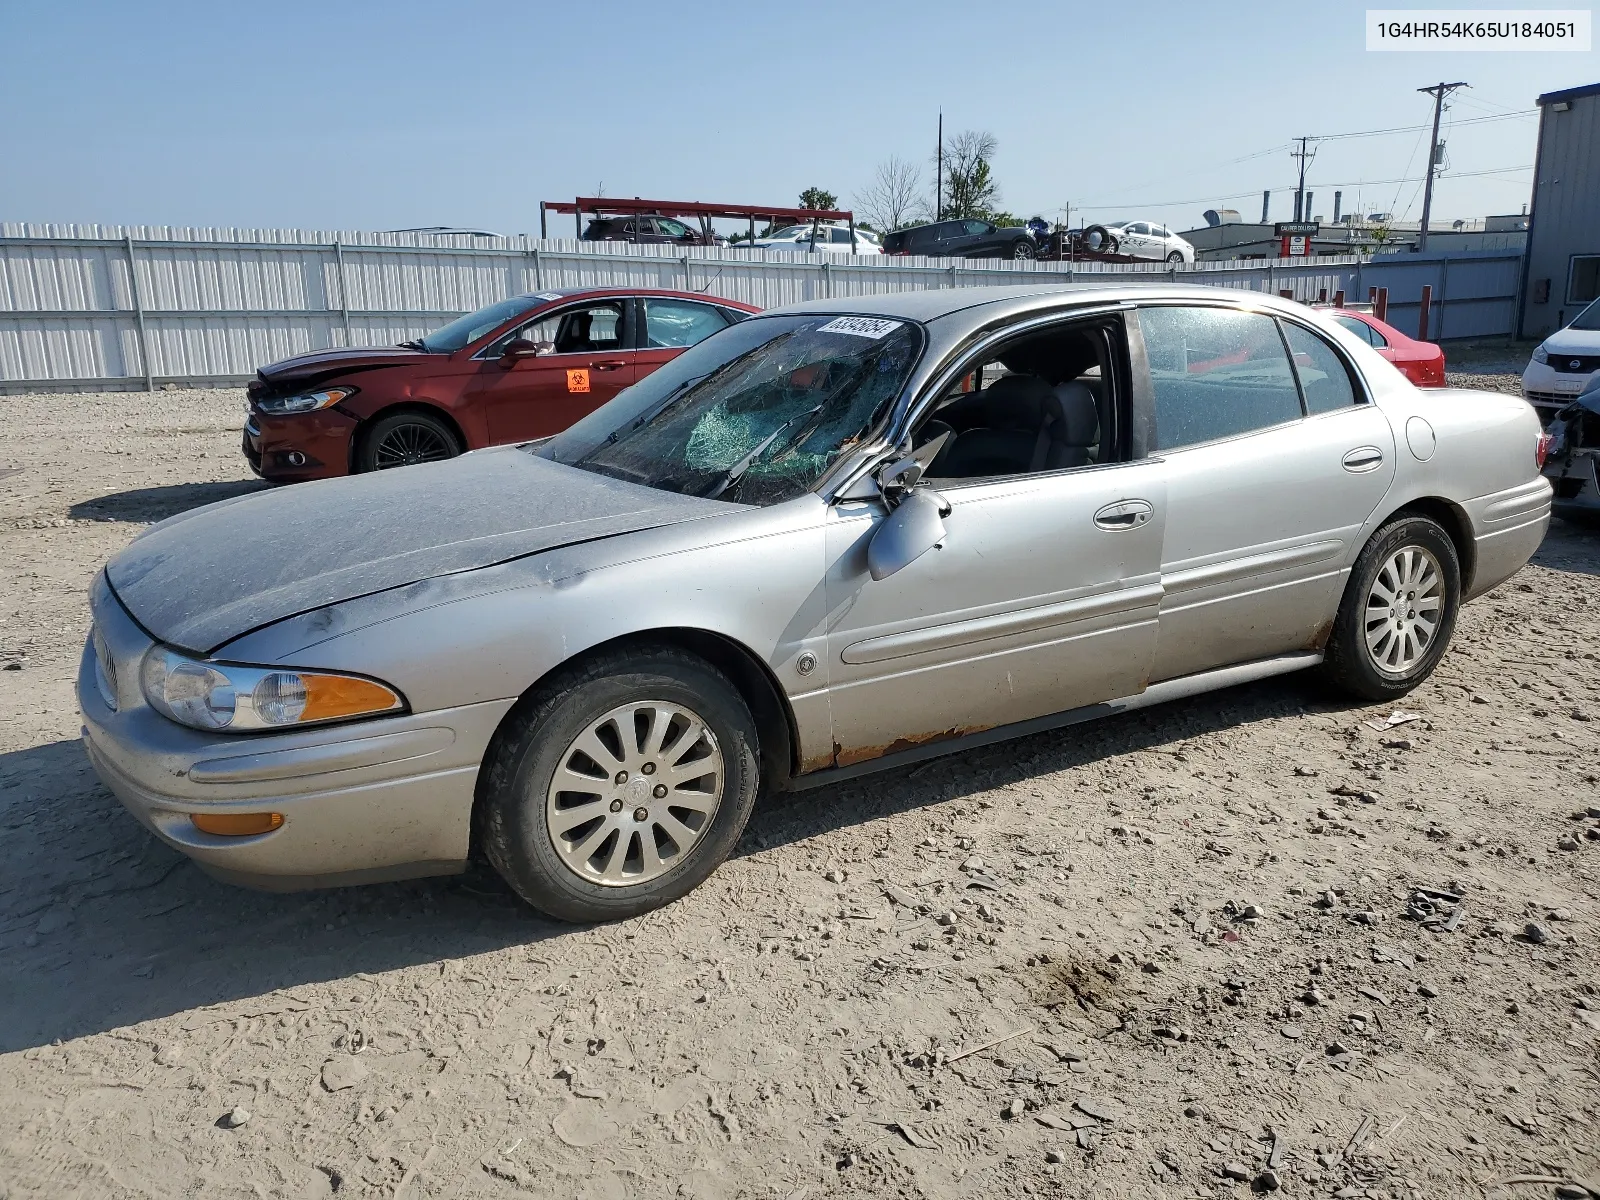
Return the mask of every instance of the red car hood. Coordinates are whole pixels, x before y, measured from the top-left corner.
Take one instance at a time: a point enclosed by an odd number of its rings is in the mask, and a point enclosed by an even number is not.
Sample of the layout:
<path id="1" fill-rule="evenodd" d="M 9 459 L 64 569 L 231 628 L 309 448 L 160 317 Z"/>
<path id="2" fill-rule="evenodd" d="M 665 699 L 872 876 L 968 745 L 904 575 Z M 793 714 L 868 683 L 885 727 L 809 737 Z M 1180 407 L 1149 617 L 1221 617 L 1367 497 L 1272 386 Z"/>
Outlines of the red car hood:
<path id="1" fill-rule="evenodd" d="M 286 359 L 261 367 L 258 373 L 261 379 L 270 384 L 332 376 L 349 371 L 361 371 L 382 367 L 400 365 L 440 357 L 406 347 L 385 347 L 333 348 L 311 352 Z"/>

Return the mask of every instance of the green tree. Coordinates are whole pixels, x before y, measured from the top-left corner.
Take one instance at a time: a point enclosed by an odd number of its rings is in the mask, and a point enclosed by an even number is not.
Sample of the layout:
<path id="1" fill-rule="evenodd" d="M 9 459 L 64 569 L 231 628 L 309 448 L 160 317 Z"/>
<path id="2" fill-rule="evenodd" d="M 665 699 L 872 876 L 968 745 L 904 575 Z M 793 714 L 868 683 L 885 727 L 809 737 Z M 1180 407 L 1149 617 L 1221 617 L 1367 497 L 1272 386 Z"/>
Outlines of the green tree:
<path id="1" fill-rule="evenodd" d="M 799 200 L 799 207 L 817 210 L 836 210 L 838 205 L 838 198 L 836 194 L 816 187 L 809 187 L 800 193 Z"/>
<path id="2" fill-rule="evenodd" d="M 944 191 L 943 216 L 948 219 L 974 218 L 988 220 L 994 215 L 1010 215 L 995 212 L 999 199 L 999 189 L 989 164 L 997 150 L 997 139 L 990 133 L 983 131 L 966 131 L 955 135 L 946 141 L 944 149 Z"/>

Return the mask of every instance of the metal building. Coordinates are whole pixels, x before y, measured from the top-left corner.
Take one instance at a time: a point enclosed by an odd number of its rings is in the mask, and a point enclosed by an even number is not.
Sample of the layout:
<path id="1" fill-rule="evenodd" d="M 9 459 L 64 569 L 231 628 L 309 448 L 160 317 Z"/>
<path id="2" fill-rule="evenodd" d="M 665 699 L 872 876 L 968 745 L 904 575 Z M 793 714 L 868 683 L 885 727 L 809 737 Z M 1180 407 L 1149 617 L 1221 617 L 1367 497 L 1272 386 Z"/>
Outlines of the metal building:
<path id="1" fill-rule="evenodd" d="M 1600 297 L 1600 87 L 1599 83 L 1541 95 L 1537 101 L 1541 114 L 1524 279 L 1520 332 L 1525 338 L 1542 338 L 1566 325 L 1588 303 Z"/>

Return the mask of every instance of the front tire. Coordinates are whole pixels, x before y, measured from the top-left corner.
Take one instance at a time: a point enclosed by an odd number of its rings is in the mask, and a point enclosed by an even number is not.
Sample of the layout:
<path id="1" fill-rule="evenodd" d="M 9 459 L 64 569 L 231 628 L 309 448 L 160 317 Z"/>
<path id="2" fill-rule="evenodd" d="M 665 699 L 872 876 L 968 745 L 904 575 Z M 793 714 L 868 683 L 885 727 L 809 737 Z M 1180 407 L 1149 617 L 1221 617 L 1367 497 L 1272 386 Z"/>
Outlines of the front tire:
<path id="1" fill-rule="evenodd" d="M 1426 517 L 1406 515 L 1390 521 L 1373 535 L 1352 570 L 1326 651 L 1322 673 L 1337 689 L 1362 700 L 1387 701 L 1407 694 L 1431 674 L 1445 652 L 1455 624 L 1460 602 L 1460 568 L 1456 547 L 1440 524 Z"/>
<path id="2" fill-rule="evenodd" d="M 1166 257 L 1166 262 L 1170 265 L 1181 265 L 1185 260 L 1182 252 L 1175 250 L 1168 253 Z"/>
<path id="3" fill-rule="evenodd" d="M 443 420 L 424 412 L 404 411 L 380 418 L 364 433 L 356 457 L 357 472 L 380 470 L 426 462 L 442 461 L 460 455 L 464 449 L 455 431 Z"/>
<path id="4" fill-rule="evenodd" d="M 1036 248 L 1030 241 L 1020 240 L 1013 244 L 1011 257 L 1017 261 L 1033 261 L 1037 256 Z"/>
<path id="5" fill-rule="evenodd" d="M 617 920 L 641 914 L 676 900 L 703 882 L 730 854 L 746 824 L 759 789 L 759 743 L 755 722 L 738 690 L 708 663 L 671 647 L 658 647 L 606 655 L 566 674 L 515 709 L 487 756 L 480 795 L 483 849 L 495 868 L 528 904 L 555 918 L 582 923 Z"/>

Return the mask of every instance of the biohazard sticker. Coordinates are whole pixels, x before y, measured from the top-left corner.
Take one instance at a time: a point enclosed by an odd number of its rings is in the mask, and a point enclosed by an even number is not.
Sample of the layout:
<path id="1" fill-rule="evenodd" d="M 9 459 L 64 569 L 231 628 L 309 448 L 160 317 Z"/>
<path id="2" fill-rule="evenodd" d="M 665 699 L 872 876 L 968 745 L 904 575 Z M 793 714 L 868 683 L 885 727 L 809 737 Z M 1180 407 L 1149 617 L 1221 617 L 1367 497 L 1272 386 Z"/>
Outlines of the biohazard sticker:
<path id="1" fill-rule="evenodd" d="M 893 320 L 858 317 L 839 317 L 819 327 L 817 332 L 847 334 L 877 340 L 901 327 L 902 322 Z"/>
<path id="2" fill-rule="evenodd" d="M 588 369 L 569 369 L 566 371 L 567 387 L 568 393 L 590 393 L 590 381 Z"/>

